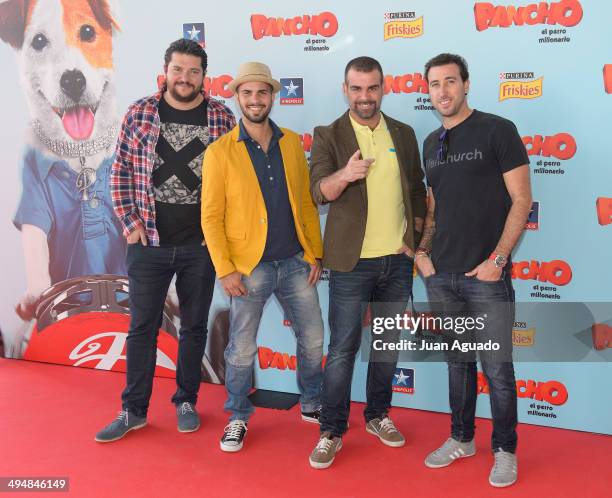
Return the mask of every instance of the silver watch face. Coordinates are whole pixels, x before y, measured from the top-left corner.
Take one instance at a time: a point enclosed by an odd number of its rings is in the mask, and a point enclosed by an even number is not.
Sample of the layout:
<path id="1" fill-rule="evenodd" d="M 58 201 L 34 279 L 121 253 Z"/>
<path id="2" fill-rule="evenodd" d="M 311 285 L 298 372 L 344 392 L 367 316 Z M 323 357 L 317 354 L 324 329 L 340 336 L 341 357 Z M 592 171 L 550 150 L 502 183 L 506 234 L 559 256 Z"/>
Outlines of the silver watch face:
<path id="1" fill-rule="evenodd" d="M 496 267 L 500 268 L 506 265 L 507 261 L 507 258 L 501 255 L 497 255 L 494 259 L 494 263 Z"/>

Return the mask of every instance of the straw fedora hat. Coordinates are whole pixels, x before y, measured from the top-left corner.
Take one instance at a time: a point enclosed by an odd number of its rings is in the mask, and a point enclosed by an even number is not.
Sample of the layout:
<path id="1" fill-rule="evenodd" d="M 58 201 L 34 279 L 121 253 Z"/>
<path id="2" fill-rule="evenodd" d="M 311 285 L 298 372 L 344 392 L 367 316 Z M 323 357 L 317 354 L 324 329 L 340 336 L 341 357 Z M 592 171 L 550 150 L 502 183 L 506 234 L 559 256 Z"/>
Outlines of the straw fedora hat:
<path id="1" fill-rule="evenodd" d="M 228 84 L 228 87 L 234 94 L 239 85 L 246 82 L 251 82 L 255 81 L 267 83 L 272 86 L 274 93 L 278 92 L 281 86 L 279 82 L 272 78 L 270 68 L 266 65 L 259 62 L 246 62 L 241 65 L 238 72 L 238 76 Z"/>

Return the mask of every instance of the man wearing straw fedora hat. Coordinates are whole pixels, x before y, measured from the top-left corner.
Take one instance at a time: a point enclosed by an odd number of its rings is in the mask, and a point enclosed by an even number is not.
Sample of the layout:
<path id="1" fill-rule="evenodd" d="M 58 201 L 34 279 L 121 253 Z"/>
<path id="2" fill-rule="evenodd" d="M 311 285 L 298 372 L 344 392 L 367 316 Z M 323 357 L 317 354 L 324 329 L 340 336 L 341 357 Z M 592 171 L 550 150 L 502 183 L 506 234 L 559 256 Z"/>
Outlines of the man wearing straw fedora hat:
<path id="1" fill-rule="evenodd" d="M 225 352 L 226 366 L 225 382 L 228 398 L 224 408 L 232 414 L 220 443 L 222 451 L 235 452 L 242 448 L 248 421 L 254 410 L 247 396 L 252 385 L 253 365 L 257 349 L 256 336 L 265 302 L 274 294 L 291 322 L 297 341 L 297 380 L 301 395 L 302 419 L 318 423 L 322 375 L 323 325 L 316 286 L 321 270 L 322 244 L 318 212 L 309 192 L 309 170 L 298 135 L 291 130 L 279 128 L 269 117 L 275 94 L 280 90 L 280 83 L 272 77 L 269 67 L 259 62 L 248 62 L 241 65 L 238 75 L 229 85 L 242 112 L 242 118 L 238 126 L 208 149 L 203 162 L 202 225 L 214 265 L 224 290 L 230 298 L 230 338 Z"/>

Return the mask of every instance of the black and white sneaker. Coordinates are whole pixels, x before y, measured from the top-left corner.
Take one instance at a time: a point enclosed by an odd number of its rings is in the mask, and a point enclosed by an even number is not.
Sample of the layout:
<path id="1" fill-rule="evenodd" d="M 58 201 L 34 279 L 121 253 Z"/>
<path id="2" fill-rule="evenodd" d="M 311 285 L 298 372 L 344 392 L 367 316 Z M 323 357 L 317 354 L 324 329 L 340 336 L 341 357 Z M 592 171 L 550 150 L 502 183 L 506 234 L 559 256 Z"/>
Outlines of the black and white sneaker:
<path id="1" fill-rule="evenodd" d="M 321 413 L 320 409 L 318 409 L 312 412 L 306 412 L 302 411 L 301 413 L 301 417 L 303 421 L 317 424 L 320 423 L 320 417 Z"/>
<path id="2" fill-rule="evenodd" d="M 241 450 L 243 446 L 243 441 L 247 430 L 247 424 L 241 420 L 233 420 L 225 428 L 223 437 L 221 438 L 220 445 L 221 450 L 227 452 L 236 452 Z"/>

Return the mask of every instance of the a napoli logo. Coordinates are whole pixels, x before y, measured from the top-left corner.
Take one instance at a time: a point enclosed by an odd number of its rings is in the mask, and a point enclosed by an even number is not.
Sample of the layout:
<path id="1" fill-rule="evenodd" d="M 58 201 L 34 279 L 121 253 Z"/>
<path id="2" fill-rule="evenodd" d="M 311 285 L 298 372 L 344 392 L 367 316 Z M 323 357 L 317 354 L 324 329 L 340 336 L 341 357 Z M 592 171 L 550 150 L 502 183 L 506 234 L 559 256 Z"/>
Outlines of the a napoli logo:
<path id="1" fill-rule="evenodd" d="M 528 217 L 528 220 L 525 228 L 528 230 L 539 230 L 539 218 L 540 204 L 537 200 L 532 203 L 532 207 Z"/>
<path id="2" fill-rule="evenodd" d="M 205 48 L 205 32 L 204 23 L 183 23 L 183 38 L 189 40 L 195 41 L 203 48 Z"/>
<path id="3" fill-rule="evenodd" d="M 398 392 L 408 394 L 414 394 L 414 369 L 404 368 L 397 368 L 393 378 L 392 389 L 394 392 Z"/>
<path id="4" fill-rule="evenodd" d="M 303 78 L 280 78 L 281 89 L 280 90 L 280 105 L 301 105 L 304 103 L 303 82 Z"/>

